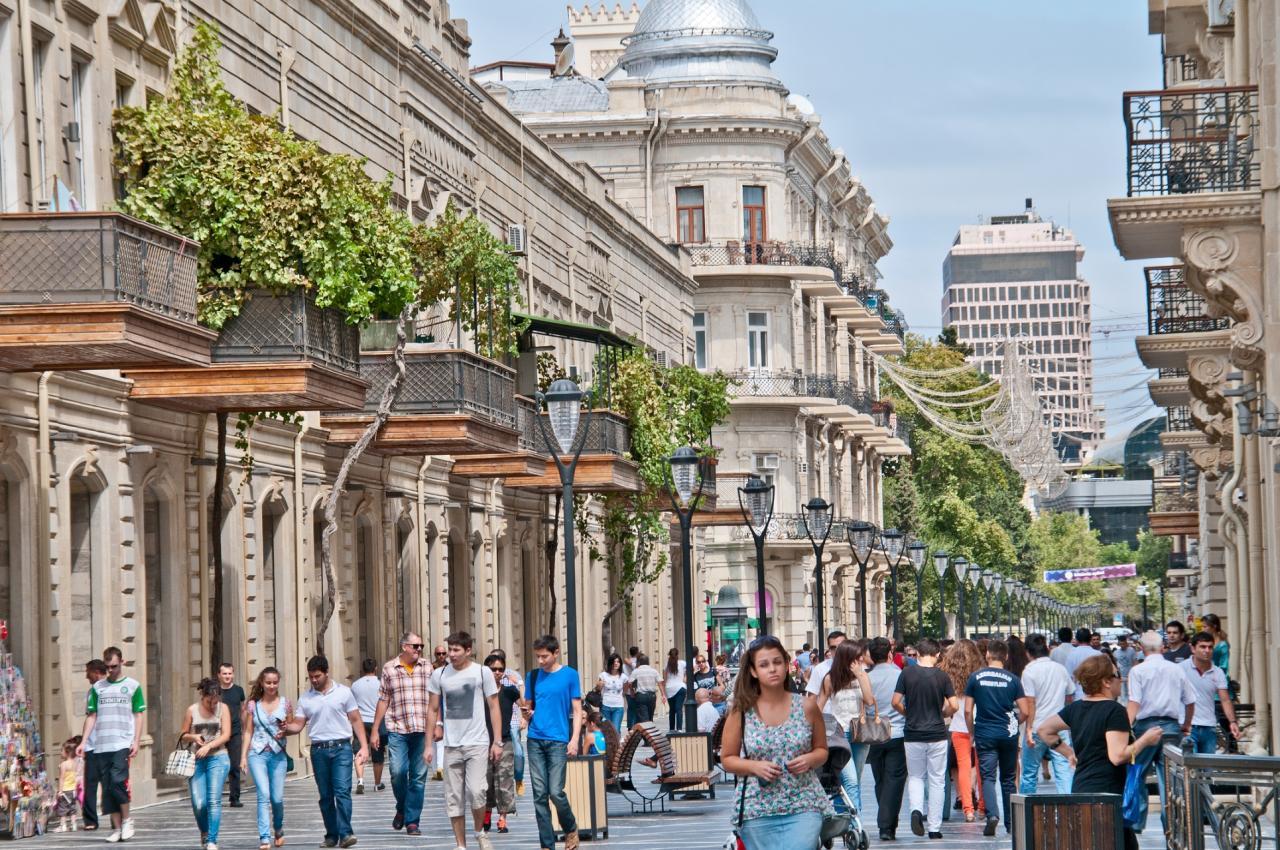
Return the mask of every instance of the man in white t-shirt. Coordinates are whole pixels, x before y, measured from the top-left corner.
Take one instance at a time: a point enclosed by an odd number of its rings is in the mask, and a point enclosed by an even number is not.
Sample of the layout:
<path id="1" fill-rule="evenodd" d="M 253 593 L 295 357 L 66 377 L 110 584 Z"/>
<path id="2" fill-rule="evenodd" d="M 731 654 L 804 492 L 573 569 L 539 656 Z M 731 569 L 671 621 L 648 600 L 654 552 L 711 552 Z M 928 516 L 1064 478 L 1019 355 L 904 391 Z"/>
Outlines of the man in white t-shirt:
<path id="1" fill-rule="evenodd" d="M 698 689 L 695 694 L 695 701 L 697 705 L 697 731 L 701 733 L 712 733 L 720 719 L 720 715 L 711 701 L 710 692 L 706 689 Z"/>
<path id="2" fill-rule="evenodd" d="M 1217 750 L 1217 720 L 1215 702 L 1219 702 L 1229 725 L 1230 732 L 1238 741 L 1240 734 L 1226 676 L 1220 668 L 1213 664 L 1214 638 L 1209 632 L 1199 632 L 1190 640 L 1192 656 L 1178 664 L 1190 685 L 1195 697 L 1195 705 L 1189 737 L 1194 741 L 1196 754 L 1214 754 Z"/>
<path id="3" fill-rule="evenodd" d="M 1040 763 L 1047 751 L 1058 794 L 1070 794 L 1073 771 L 1066 757 L 1045 744 L 1035 732 L 1045 720 L 1061 711 L 1074 697 L 1074 685 L 1064 666 L 1050 658 L 1046 640 L 1042 634 L 1032 634 L 1027 638 L 1026 649 L 1032 661 L 1024 668 L 1021 678 L 1024 694 L 1032 700 L 1032 716 L 1025 718 L 1025 733 L 1023 746 L 1020 791 L 1024 795 L 1037 793 Z"/>
<path id="4" fill-rule="evenodd" d="M 484 714 L 489 711 L 491 728 L 501 729 L 501 713 L 497 681 L 486 668 L 472 660 L 473 639 L 467 632 L 456 632 L 446 638 L 449 663 L 433 672 L 429 682 L 428 728 L 442 727 L 446 811 L 451 823 L 458 848 L 466 848 L 465 814 L 468 807 L 472 813 L 476 843 L 483 850 L 492 850 L 488 836 L 483 832 L 488 784 L 488 761 L 502 758 L 501 735 L 491 740 Z M 424 756 L 429 764 L 434 754 L 428 748 Z"/>
<path id="5" fill-rule="evenodd" d="M 370 743 L 370 747 L 376 790 L 381 791 L 385 788 L 382 778 L 385 763 L 386 741 L 388 737 L 384 722 L 375 738 L 373 724 L 375 720 L 381 684 L 378 661 L 367 657 L 362 664 L 362 676 L 351 685 L 351 690 L 359 708 L 366 738 Z M 356 777 L 355 794 L 360 795 L 364 793 L 363 772 Z M 378 742 L 377 746 L 372 745 L 374 740 Z"/>

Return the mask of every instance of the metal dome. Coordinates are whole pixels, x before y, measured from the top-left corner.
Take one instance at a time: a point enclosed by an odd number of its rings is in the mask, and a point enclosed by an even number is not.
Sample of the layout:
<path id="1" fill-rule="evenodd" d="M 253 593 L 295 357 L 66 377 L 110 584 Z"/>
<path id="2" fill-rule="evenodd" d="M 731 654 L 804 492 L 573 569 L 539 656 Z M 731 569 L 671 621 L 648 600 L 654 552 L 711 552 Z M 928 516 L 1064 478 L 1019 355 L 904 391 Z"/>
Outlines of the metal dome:
<path id="1" fill-rule="evenodd" d="M 771 66 L 778 52 L 770 43 L 774 35 L 763 28 L 745 0 L 652 0 L 644 8 L 631 35 L 625 38 L 626 49 L 619 63 L 629 77 L 643 78 L 650 87 L 744 83 L 783 89 Z"/>

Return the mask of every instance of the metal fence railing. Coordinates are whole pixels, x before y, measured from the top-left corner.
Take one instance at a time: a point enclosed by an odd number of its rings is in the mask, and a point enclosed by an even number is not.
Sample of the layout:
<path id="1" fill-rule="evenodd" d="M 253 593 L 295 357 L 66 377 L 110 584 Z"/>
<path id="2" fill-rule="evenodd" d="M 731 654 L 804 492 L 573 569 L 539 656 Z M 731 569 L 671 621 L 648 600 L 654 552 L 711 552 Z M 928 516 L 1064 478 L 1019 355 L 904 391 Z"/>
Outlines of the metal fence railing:
<path id="1" fill-rule="evenodd" d="M 1225 848 L 1277 847 L 1277 806 L 1280 795 L 1280 757 L 1260 755 L 1197 754 L 1166 744 L 1162 752 L 1166 776 L 1164 807 L 1167 823 L 1166 842 L 1170 850 L 1205 850 L 1206 846 Z M 1206 843 L 1206 834 L 1214 838 L 1213 844 Z"/>
<path id="2" fill-rule="evenodd" d="M 627 455 L 630 450 L 630 434 L 627 419 L 611 410 L 596 409 L 591 413 L 585 429 L 581 423 L 572 448 L 575 452 L 581 444 L 583 454 L 609 454 L 617 456 Z M 515 396 L 516 428 L 520 434 L 519 449 L 549 456 L 543 429 L 545 424 L 547 435 L 552 435 L 546 412 L 540 412 L 536 401 L 523 396 Z M 551 439 L 554 446 L 554 435 Z"/>
<path id="3" fill-rule="evenodd" d="M 0 214 L 0 305 L 126 302 L 175 319 L 194 323 L 196 316 L 197 242 L 119 213 L 96 212 L 84 213 Z"/>
<path id="4" fill-rule="evenodd" d="M 1186 285 L 1184 267 L 1180 265 L 1150 266 L 1144 269 L 1147 288 L 1148 334 L 1172 334 L 1222 330 L 1230 327 L 1230 319 L 1226 317 L 1210 317 L 1204 298 Z"/>
<path id="5" fill-rule="evenodd" d="M 305 294 L 297 291 L 284 295 L 273 295 L 264 291 L 250 293 L 239 314 L 226 322 L 213 349 L 213 362 L 263 362 L 307 360 L 352 374 L 360 372 L 359 329 L 346 322 L 341 312 L 332 308 L 320 308 Z"/>
<path id="6" fill-rule="evenodd" d="M 724 242 L 686 245 L 694 266 L 710 266 L 725 265 L 732 266 L 755 265 L 780 266 L 814 266 L 830 268 L 840 277 L 839 266 L 831 247 L 802 243 L 769 240 L 754 242 L 750 241 L 728 240 Z"/>
<path id="7" fill-rule="evenodd" d="M 399 413 L 473 413 L 492 423 L 513 429 L 516 424 L 516 409 L 514 392 L 515 376 L 511 369 L 481 356 L 462 350 L 442 349 L 406 353 L 406 374 L 393 410 Z M 378 353 L 361 355 L 361 377 L 370 382 L 365 411 L 376 410 L 384 390 L 396 371 L 391 354 Z"/>
<path id="8" fill-rule="evenodd" d="M 1144 196 L 1237 191 L 1259 188 L 1261 157 L 1259 139 L 1258 87 L 1254 86 L 1204 88 L 1200 87 L 1124 93 L 1123 113 L 1126 130 L 1128 196 Z"/>

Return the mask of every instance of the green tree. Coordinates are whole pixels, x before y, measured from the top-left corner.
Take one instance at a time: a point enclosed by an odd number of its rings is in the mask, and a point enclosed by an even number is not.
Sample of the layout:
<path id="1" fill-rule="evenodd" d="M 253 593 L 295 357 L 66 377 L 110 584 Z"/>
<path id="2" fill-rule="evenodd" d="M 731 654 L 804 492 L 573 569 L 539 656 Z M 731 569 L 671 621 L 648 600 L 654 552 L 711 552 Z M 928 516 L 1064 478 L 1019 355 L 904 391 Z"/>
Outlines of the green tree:
<path id="1" fill-rule="evenodd" d="M 1164 578 L 1168 569 L 1169 557 L 1172 551 L 1172 538 L 1156 535 L 1145 529 L 1138 533 L 1138 546 L 1135 556 L 1135 560 L 1139 577 L 1153 581 Z"/>

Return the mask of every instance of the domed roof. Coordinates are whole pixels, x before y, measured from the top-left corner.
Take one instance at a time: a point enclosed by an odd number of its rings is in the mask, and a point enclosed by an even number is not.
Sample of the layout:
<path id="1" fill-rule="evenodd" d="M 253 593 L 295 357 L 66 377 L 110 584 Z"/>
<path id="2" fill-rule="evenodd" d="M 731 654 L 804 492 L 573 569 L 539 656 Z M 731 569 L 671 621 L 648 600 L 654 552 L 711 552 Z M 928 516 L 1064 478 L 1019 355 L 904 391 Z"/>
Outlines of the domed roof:
<path id="1" fill-rule="evenodd" d="M 626 50 L 618 63 L 630 77 L 643 78 L 650 86 L 728 84 L 756 84 L 778 89 L 784 88 L 770 66 L 778 53 L 770 44 L 774 34 L 764 29 L 745 0 L 650 0 L 643 10 L 631 35 L 625 38 Z"/>
<path id="2" fill-rule="evenodd" d="M 632 36 L 632 40 L 646 35 L 672 34 L 695 30 L 705 32 L 744 34 L 763 33 L 767 41 L 773 34 L 763 31 L 754 13 L 743 0 L 651 0 L 642 11 Z"/>

